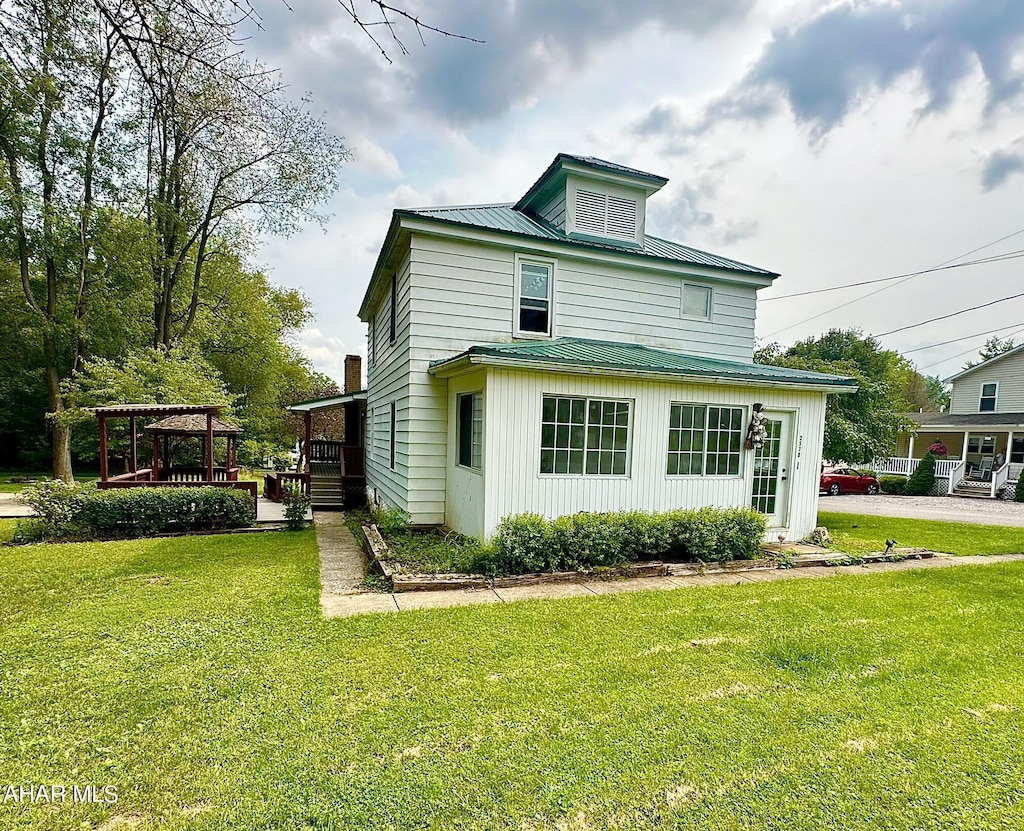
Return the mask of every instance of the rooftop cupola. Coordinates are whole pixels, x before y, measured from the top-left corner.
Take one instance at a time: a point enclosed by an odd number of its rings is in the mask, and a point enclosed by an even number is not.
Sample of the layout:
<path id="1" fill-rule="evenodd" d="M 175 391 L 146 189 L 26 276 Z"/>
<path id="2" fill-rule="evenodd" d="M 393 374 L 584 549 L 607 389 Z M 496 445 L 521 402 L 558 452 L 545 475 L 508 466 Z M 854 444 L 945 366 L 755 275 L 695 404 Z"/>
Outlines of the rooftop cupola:
<path id="1" fill-rule="evenodd" d="M 560 153 L 543 174 L 516 204 L 515 209 L 547 222 L 571 237 L 598 241 L 610 240 L 620 245 L 624 242 L 642 245 L 645 232 L 646 199 L 664 186 L 668 180 L 664 177 L 594 158 Z"/>

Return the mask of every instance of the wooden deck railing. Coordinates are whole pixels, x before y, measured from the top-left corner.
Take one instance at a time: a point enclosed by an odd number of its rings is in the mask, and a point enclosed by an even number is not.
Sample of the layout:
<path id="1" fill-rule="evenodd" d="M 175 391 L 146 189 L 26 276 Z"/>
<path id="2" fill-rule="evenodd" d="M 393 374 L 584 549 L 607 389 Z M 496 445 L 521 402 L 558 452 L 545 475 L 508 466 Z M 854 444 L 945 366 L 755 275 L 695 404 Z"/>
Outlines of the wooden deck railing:
<path id="1" fill-rule="evenodd" d="M 307 496 L 310 492 L 310 477 L 308 473 L 300 472 L 271 472 L 264 475 L 264 496 L 276 502 L 281 502 L 284 496 L 284 488 L 288 482 L 299 482 Z"/>

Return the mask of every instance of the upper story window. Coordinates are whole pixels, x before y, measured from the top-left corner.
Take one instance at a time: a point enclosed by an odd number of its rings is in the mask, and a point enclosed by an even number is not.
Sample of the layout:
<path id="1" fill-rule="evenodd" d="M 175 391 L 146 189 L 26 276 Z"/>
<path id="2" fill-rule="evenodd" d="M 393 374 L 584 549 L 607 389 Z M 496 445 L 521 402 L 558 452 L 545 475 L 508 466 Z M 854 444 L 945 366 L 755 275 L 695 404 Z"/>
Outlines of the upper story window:
<path id="1" fill-rule="evenodd" d="M 575 214 L 575 230 L 586 234 L 635 241 L 637 236 L 638 203 L 635 198 L 626 198 L 580 188 L 576 191 Z"/>
<path id="2" fill-rule="evenodd" d="M 522 258 L 516 257 L 516 313 L 515 334 L 530 337 L 551 337 L 553 330 L 552 312 L 555 274 L 555 261 Z"/>
<path id="3" fill-rule="evenodd" d="M 682 288 L 682 316 L 710 320 L 712 311 L 712 291 L 710 287 L 686 283 Z"/>
<path id="4" fill-rule="evenodd" d="M 982 385 L 981 390 L 979 412 L 995 412 L 997 407 L 998 385 L 997 381 L 992 383 L 987 383 Z"/>

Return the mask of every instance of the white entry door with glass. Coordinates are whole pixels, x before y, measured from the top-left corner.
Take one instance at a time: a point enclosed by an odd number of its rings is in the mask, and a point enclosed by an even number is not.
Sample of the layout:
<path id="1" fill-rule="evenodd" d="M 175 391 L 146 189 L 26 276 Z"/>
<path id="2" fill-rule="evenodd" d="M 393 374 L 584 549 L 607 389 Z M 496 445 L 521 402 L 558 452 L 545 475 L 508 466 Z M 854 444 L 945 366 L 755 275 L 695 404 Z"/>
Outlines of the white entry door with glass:
<path id="1" fill-rule="evenodd" d="M 785 412 L 765 412 L 766 420 L 765 425 L 767 437 L 762 446 L 754 450 L 753 481 L 751 505 L 755 510 L 767 516 L 770 528 L 784 528 L 788 522 L 790 489 L 791 443 L 793 414 Z"/>

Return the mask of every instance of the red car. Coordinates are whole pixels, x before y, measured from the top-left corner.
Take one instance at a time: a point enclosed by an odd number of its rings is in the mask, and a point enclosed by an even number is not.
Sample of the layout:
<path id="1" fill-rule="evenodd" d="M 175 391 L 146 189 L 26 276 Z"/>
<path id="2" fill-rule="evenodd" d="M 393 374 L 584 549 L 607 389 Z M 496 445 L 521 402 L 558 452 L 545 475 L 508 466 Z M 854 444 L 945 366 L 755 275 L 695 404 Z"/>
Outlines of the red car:
<path id="1" fill-rule="evenodd" d="M 878 480 L 873 476 L 861 474 L 853 469 L 844 467 L 823 470 L 820 479 L 820 490 L 832 496 L 837 496 L 843 493 L 857 493 L 873 495 L 880 493 L 880 486 Z"/>

